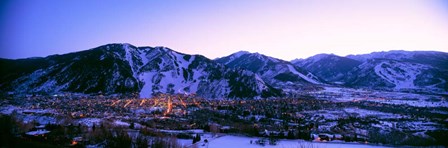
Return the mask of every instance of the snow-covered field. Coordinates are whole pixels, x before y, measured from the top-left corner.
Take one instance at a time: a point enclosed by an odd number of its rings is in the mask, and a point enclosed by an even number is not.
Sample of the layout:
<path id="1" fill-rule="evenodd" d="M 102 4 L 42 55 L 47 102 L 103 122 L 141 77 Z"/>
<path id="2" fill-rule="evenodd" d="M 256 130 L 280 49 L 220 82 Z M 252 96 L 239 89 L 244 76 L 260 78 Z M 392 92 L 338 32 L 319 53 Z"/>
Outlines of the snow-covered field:
<path id="1" fill-rule="evenodd" d="M 78 120 L 78 123 L 86 126 L 91 127 L 94 125 L 99 125 L 101 121 L 101 119 L 97 118 L 85 118 Z"/>
<path id="2" fill-rule="evenodd" d="M 203 142 L 206 138 L 209 141 L 215 140 L 217 137 L 218 136 L 213 136 L 213 135 L 209 133 L 206 133 L 202 135 L 201 138 L 202 139 L 201 142 L 198 142 L 194 145 L 198 145 L 199 148 L 201 146 L 205 143 Z M 191 139 L 177 139 L 178 144 L 182 147 L 192 147 L 193 143 L 192 145 L 193 140 Z M 203 130 L 193 130 L 194 132 L 199 133 L 203 132 Z M 192 133 L 192 137 L 193 136 L 196 134 Z"/>
<path id="3" fill-rule="evenodd" d="M 299 148 L 303 147 L 308 148 L 381 148 L 386 146 L 373 145 L 354 143 L 345 143 L 341 142 L 341 143 L 326 142 L 320 143 L 322 142 L 311 142 L 299 140 L 281 140 L 279 141 L 278 141 L 277 145 L 271 145 L 267 144 L 263 147 L 274 148 Z M 254 143 L 257 139 L 257 138 L 237 136 L 226 135 L 209 141 L 208 148 L 260 148 L 264 146 L 262 146 Z M 207 145 L 201 146 L 203 145 L 199 145 L 199 147 L 207 147 Z M 253 144 L 250 144 L 251 139 L 253 142 Z"/>
<path id="4" fill-rule="evenodd" d="M 411 93 L 391 92 L 374 92 L 373 95 L 382 97 L 385 100 L 378 99 L 374 99 L 369 101 L 380 102 L 390 104 L 398 104 L 398 105 L 402 104 L 406 104 L 411 106 L 422 107 L 448 107 L 448 102 L 446 97 L 432 95 L 416 94 Z"/>
<path id="5" fill-rule="evenodd" d="M 347 116 L 345 113 L 340 110 L 317 110 L 313 111 L 304 111 L 301 113 L 310 115 L 314 117 L 322 117 L 326 119 L 332 120 L 336 120 L 343 117 Z M 312 119 L 314 119 L 313 117 Z"/>
<path id="6" fill-rule="evenodd" d="M 360 116 L 361 117 L 374 116 L 382 119 L 391 118 L 397 118 L 404 117 L 403 115 L 388 113 L 381 112 L 372 110 L 361 109 L 355 108 L 344 108 L 343 110 L 348 113 L 352 114 L 356 114 Z"/>
<path id="7" fill-rule="evenodd" d="M 356 101 L 367 101 L 383 103 L 387 104 L 406 105 L 414 106 L 419 107 L 448 107 L 448 102 L 446 97 L 434 95 L 419 94 L 399 92 L 377 91 L 371 91 L 360 89 L 345 88 L 331 87 L 325 87 L 325 89 L 321 91 L 316 92 L 316 97 L 319 99 L 325 99 L 333 101 L 341 102 Z"/>
<path id="8" fill-rule="evenodd" d="M 15 106 L 10 105 L 6 106 L 0 107 L 0 113 L 3 114 L 8 115 L 12 114 L 13 110 L 14 111 L 19 109 L 21 109 Z"/>
<path id="9" fill-rule="evenodd" d="M 307 114 L 314 117 L 311 118 L 313 119 L 318 118 L 322 118 L 330 120 L 336 120 L 340 118 L 348 117 L 350 115 L 355 115 L 361 117 L 376 117 L 380 119 L 390 119 L 408 117 L 403 115 L 397 114 L 388 113 L 372 110 L 361 109 L 354 107 L 349 107 L 351 108 L 346 108 L 330 110 L 324 110 L 304 111 L 300 113 Z"/>
<path id="10" fill-rule="evenodd" d="M 200 129 L 192 129 L 190 130 L 160 130 L 160 132 L 171 133 L 192 133 L 196 134 L 197 133 L 201 134 L 204 133 L 204 130 Z"/>

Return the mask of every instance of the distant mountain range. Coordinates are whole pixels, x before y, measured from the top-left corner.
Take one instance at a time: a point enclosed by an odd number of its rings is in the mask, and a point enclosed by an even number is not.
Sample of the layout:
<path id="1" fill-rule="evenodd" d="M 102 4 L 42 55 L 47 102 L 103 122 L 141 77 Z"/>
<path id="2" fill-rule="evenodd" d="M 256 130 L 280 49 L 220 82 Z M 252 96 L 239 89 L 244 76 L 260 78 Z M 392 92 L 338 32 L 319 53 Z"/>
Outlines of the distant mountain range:
<path id="1" fill-rule="evenodd" d="M 358 87 L 399 91 L 437 92 L 447 93 L 448 89 L 448 53 L 429 51 L 391 51 L 387 52 L 374 52 L 369 54 L 355 55 L 351 55 L 344 57 L 328 54 L 321 54 L 305 59 L 292 60 L 295 65 L 303 68 L 313 73 L 326 81 L 330 84 L 337 84 L 349 87 Z"/>
<path id="2" fill-rule="evenodd" d="M 0 88 L 2 93 L 27 94 L 52 94 L 68 92 L 72 93 L 95 94 L 138 94 L 142 97 L 150 97 L 159 93 L 193 93 L 206 98 L 262 98 L 283 96 L 289 90 L 300 90 L 306 87 L 318 87 L 331 85 L 400 91 L 405 90 L 437 92 L 448 92 L 448 54 L 441 52 L 417 52 L 401 51 L 379 52 L 362 55 L 352 55 L 344 57 L 328 54 L 321 54 L 305 59 L 300 59 L 289 62 L 257 53 L 242 51 L 220 58 L 212 60 L 200 55 L 191 55 L 180 53 L 165 47 L 138 47 L 128 44 L 109 44 L 88 50 L 60 55 L 54 55 L 43 58 L 13 59 L 0 59 Z"/>

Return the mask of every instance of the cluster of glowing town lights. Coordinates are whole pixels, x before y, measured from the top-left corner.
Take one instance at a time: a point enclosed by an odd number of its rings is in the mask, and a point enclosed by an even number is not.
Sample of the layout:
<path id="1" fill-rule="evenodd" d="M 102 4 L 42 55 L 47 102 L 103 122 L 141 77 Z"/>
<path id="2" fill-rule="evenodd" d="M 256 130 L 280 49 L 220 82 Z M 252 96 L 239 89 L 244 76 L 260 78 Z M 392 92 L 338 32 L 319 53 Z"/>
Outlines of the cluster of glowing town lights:
<path id="1" fill-rule="evenodd" d="M 183 108 L 187 108 L 188 104 L 191 103 L 198 107 L 199 108 L 203 108 L 200 102 L 198 102 L 197 98 L 194 97 L 194 94 L 191 96 L 187 94 L 179 95 L 180 94 L 176 95 L 162 94 L 161 95 L 151 98 L 145 98 L 140 100 L 134 99 L 116 100 L 112 101 L 111 106 L 122 106 L 125 108 L 134 106 L 132 104 L 138 105 L 138 107 L 145 107 L 145 103 L 151 106 L 150 108 L 154 108 L 158 106 L 162 106 L 162 107 L 166 108 L 165 112 L 162 114 L 167 115 L 173 112 L 173 107 L 177 105 L 179 105 L 183 107 Z M 190 99 L 190 101 L 186 101 L 185 99 Z M 122 103 L 123 101 L 124 105 L 120 103 Z"/>

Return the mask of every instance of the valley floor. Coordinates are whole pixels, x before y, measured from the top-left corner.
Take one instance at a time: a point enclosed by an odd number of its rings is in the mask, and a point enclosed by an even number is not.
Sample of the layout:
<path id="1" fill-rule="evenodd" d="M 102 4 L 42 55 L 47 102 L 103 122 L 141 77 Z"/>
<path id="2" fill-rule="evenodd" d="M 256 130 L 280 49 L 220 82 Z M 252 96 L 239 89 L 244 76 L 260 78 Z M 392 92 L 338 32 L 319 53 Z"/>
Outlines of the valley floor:
<path id="1" fill-rule="evenodd" d="M 207 147 L 259 147 L 259 144 L 255 144 L 257 140 L 265 139 L 265 147 L 377 147 L 380 143 L 393 146 L 408 145 L 420 146 L 447 145 L 448 129 L 448 103 L 445 95 L 434 95 L 392 92 L 329 87 L 322 90 L 303 92 L 287 98 L 273 98 L 248 100 L 206 99 L 190 95 L 163 95 L 145 99 L 122 96 L 93 96 L 68 94 L 64 95 L 41 96 L 8 97 L 0 100 L 0 117 L 11 117 L 17 125 L 7 129 L 20 138 L 39 130 L 47 132 L 51 137 L 71 139 L 83 136 L 85 144 L 95 145 L 107 143 L 106 139 L 115 137 L 102 137 L 94 131 L 100 127 L 106 132 L 116 133 L 126 131 L 135 141 L 136 137 L 143 136 L 157 142 L 159 137 L 171 139 L 177 138 L 181 145 L 170 143 L 179 147 L 191 145 L 193 138 L 198 134 L 203 137 L 201 142 L 196 146 L 201 146 L 204 139 L 208 133 L 217 133 L 224 136 L 210 139 Z M 278 141 L 277 145 L 273 146 L 268 143 L 269 138 Z M 62 131 L 75 130 L 69 133 L 55 133 L 55 128 Z M 318 137 L 330 142 L 316 142 Z"/>

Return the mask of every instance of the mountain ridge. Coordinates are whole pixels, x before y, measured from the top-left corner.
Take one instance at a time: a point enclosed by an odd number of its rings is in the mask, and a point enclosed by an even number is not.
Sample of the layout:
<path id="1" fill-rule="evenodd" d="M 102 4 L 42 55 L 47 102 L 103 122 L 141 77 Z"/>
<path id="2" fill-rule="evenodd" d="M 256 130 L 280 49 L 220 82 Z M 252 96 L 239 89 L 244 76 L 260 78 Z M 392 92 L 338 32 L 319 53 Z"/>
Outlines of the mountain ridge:
<path id="1" fill-rule="evenodd" d="M 212 60 L 200 54 L 189 55 L 163 46 L 150 47 L 146 46 L 139 47 L 126 43 L 112 43 L 81 51 L 62 54 L 56 54 L 43 57 L 37 57 L 18 59 L 8 59 L 0 58 L 0 83 L 1 92 L 26 93 L 41 93 L 48 94 L 62 92 L 115 94 L 113 93 L 137 94 L 141 97 L 150 97 L 159 93 L 181 93 L 194 94 L 208 98 L 262 98 L 283 96 L 285 91 L 295 90 L 299 91 L 305 87 L 343 86 L 347 87 L 377 89 L 386 89 L 394 91 L 412 90 L 434 92 L 448 92 L 448 63 L 448 53 L 433 51 L 406 51 L 376 52 L 371 54 L 351 55 L 343 57 L 332 54 L 320 54 L 304 59 L 297 59 L 290 62 L 258 53 L 251 53 L 247 51 L 241 51 Z"/>
<path id="2" fill-rule="evenodd" d="M 360 87 L 374 89 L 386 89 L 396 91 L 400 91 L 437 92 L 447 93 L 448 89 L 448 86 L 446 82 L 448 81 L 448 75 L 446 74 L 448 66 L 448 53 L 429 51 L 401 51 L 381 52 L 375 52 L 371 54 L 351 55 L 344 57 L 334 55 L 323 57 L 321 56 L 317 58 L 313 56 L 309 58 L 300 60 L 295 60 L 295 65 L 300 66 L 312 72 L 326 80 L 334 84 L 340 84 L 347 87 Z M 334 71 L 340 72 L 335 75 Z M 325 71 L 325 69 L 332 69 L 329 71 Z M 345 60 L 345 63 L 340 62 Z"/>
<path id="3" fill-rule="evenodd" d="M 0 65 L 5 68 L 2 72 L 0 88 L 4 91 L 11 91 L 21 93 L 37 93 L 41 92 L 46 93 L 68 92 L 85 93 L 103 93 L 107 94 L 120 93 L 139 93 L 140 97 L 149 97 L 161 93 L 193 93 L 203 97 L 212 98 L 251 98 L 277 96 L 281 96 L 281 91 L 268 86 L 262 81 L 258 80 L 256 75 L 247 71 L 229 69 L 220 64 L 200 55 L 191 55 L 185 54 L 163 47 L 138 47 L 128 44 L 108 44 L 87 50 L 60 55 L 52 55 L 36 60 L 42 64 L 35 65 L 31 68 L 26 68 L 29 63 L 17 64 L 25 67 L 20 71 L 10 73 L 14 68 L 7 65 L 19 61 L 37 62 L 34 60 L 1 60 Z"/>
<path id="4" fill-rule="evenodd" d="M 215 59 L 217 62 L 225 65 L 232 68 L 239 68 L 246 69 L 259 75 L 266 81 L 272 85 L 286 85 L 283 83 L 289 82 L 307 84 L 322 84 L 321 80 L 315 76 L 311 73 L 299 67 L 295 66 L 290 62 L 275 58 L 271 57 L 258 53 L 252 53 L 244 51 L 240 51 L 230 55 Z"/>

